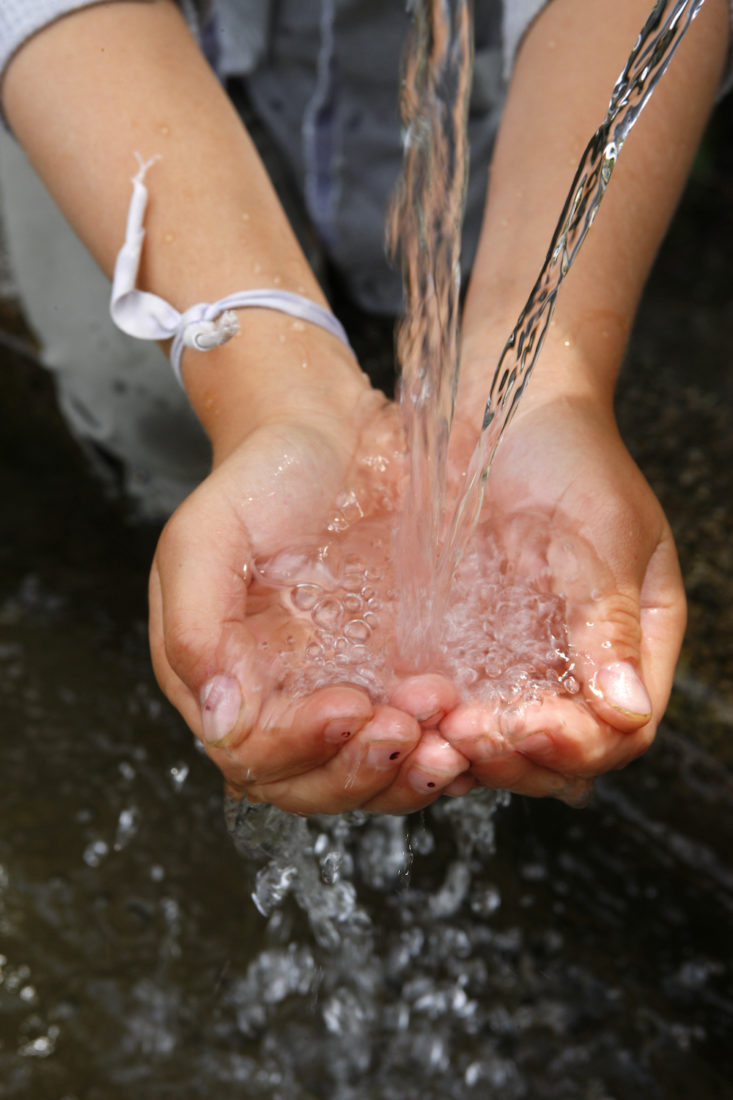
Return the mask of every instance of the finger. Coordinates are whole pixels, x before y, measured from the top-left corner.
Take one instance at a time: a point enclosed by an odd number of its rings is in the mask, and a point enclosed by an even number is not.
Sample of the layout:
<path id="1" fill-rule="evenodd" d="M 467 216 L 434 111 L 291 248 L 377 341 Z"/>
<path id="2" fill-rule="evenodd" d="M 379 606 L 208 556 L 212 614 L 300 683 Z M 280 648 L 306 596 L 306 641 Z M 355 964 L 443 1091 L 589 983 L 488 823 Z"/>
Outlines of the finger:
<path id="1" fill-rule="evenodd" d="M 667 703 L 685 624 L 684 593 L 671 532 L 666 527 L 649 560 L 643 578 L 627 577 L 606 588 L 592 603 L 588 602 L 576 609 L 571 622 L 571 639 L 577 654 L 577 669 L 584 696 L 593 711 L 601 720 L 622 731 L 632 731 L 648 727 L 653 732 L 661 718 Z"/>
<path id="2" fill-rule="evenodd" d="M 480 777 L 482 783 L 519 791 L 518 783 L 522 781 L 521 793 L 535 794 L 542 793 L 556 794 L 558 783 L 557 776 L 590 779 L 609 770 L 622 767 L 645 750 L 649 742 L 648 731 L 644 728 L 632 734 L 620 731 L 599 720 L 585 704 L 573 699 L 548 695 L 541 701 L 505 709 L 487 704 L 473 703 L 461 705 L 443 720 L 439 730 L 472 763 L 472 773 Z M 538 788 L 539 777 L 533 775 L 517 760 L 518 756 L 550 775 L 546 777 L 547 791 Z"/>
<path id="3" fill-rule="evenodd" d="M 607 535 L 603 541 L 609 544 L 603 560 L 584 538 L 564 532 L 548 544 L 547 560 L 554 588 L 566 598 L 568 630 L 573 664 L 572 673 L 582 695 L 602 721 L 613 724 L 617 729 L 631 731 L 648 723 L 652 713 L 652 704 L 641 674 L 640 588 L 647 559 L 642 533 L 621 540 L 616 534 Z M 635 552 L 623 554 L 612 548 L 619 542 L 630 541 Z M 614 524 L 618 527 L 624 522 L 624 517 L 613 515 Z M 638 526 L 629 508 L 628 525 Z"/>
<path id="4" fill-rule="evenodd" d="M 218 511 L 209 516 L 205 505 L 192 512 L 193 494 L 166 526 L 159 541 L 150 581 L 150 639 L 154 670 L 161 687 L 198 737 L 209 743 L 217 743 L 236 732 L 251 728 L 259 714 L 265 678 L 264 665 L 258 657 L 256 642 L 246 624 L 248 539 L 240 523 L 225 523 Z"/>
<path id="5" fill-rule="evenodd" d="M 411 715 L 424 726 L 437 726 L 445 714 L 454 708 L 458 701 L 458 693 L 452 683 L 443 675 L 429 673 L 410 677 L 402 681 L 391 693 L 390 703 Z"/>
<path id="6" fill-rule="evenodd" d="M 364 809 L 374 812 L 395 813 L 410 813 L 428 806 L 438 797 L 462 774 L 469 769 L 469 761 L 433 729 L 423 730 L 419 743 L 404 762 L 390 787 L 364 805 Z"/>
<path id="7" fill-rule="evenodd" d="M 557 752 L 551 762 L 555 767 L 548 766 L 548 756 L 543 754 L 544 744 L 528 744 L 522 750 L 521 725 L 515 728 L 517 743 L 513 744 L 501 729 L 501 713 L 499 709 L 486 704 L 466 704 L 453 711 L 441 724 L 440 731 L 471 763 L 470 775 L 481 785 L 488 788 L 505 790 L 532 797 L 554 797 L 575 805 L 581 805 L 589 794 L 590 784 L 588 777 L 564 773 L 561 769 L 564 765 L 561 754 Z M 526 733 L 528 743 L 533 737 L 543 737 L 544 733 Z"/>
<path id="8" fill-rule="evenodd" d="M 564 775 L 547 768 L 516 751 L 482 765 L 473 765 L 471 772 L 481 786 L 491 789 L 508 791 L 515 794 L 536 798 L 551 797 L 577 807 L 587 804 L 592 791 L 592 779 L 578 776 Z"/>
<path id="9" fill-rule="evenodd" d="M 302 814 L 339 813 L 364 805 L 391 785 L 403 762 L 410 754 L 420 739 L 420 727 L 412 717 L 392 707 L 382 706 L 376 709 L 373 717 L 325 764 L 286 782 L 258 784 L 246 794 L 268 802 L 286 811 Z"/>
<path id="10" fill-rule="evenodd" d="M 304 775 L 325 764 L 340 752 L 364 728 L 374 715 L 374 707 L 364 691 L 348 685 L 332 685 L 295 701 L 279 693 L 270 697 L 263 706 L 258 723 L 241 737 L 206 746 L 208 754 L 226 776 L 231 785 L 249 796 L 249 789 Z"/>
<path id="11" fill-rule="evenodd" d="M 446 796 L 459 798 L 463 796 L 479 785 L 478 779 L 469 773 L 464 773 L 445 788 L 442 793 Z"/>

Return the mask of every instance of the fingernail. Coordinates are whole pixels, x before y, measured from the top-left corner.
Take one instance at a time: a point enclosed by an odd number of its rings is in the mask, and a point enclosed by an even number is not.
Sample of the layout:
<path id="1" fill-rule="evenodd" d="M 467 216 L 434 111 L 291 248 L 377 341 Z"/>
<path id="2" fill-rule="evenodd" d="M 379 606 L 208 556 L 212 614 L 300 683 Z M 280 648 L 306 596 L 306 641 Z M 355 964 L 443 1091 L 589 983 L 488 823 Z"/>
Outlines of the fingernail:
<path id="1" fill-rule="evenodd" d="M 202 718 L 202 728 L 204 741 L 213 745 L 220 743 L 235 728 L 243 703 L 242 695 L 238 681 L 232 677 L 225 675 L 217 675 L 207 682 L 201 692 L 200 699 Z"/>
<path id="2" fill-rule="evenodd" d="M 644 719 L 651 717 L 651 703 L 645 687 L 634 667 L 629 662 L 614 662 L 601 668 L 594 677 L 594 684 L 605 702 L 628 717 Z"/>
<path id="3" fill-rule="evenodd" d="M 408 781 L 411 787 L 422 794 L 440 790 L 445 785 L 445 780 L 439 781 L 433 776 L 429 775 L 417 768 L 412 768 L 408 774 Z"/>
<path id="4" fill-rule="evenodd" d="M 365 718 L 362 716 L 345 716 L 331 721 L 324 727 L 324 739 L 329 742 L 342 742 L 346 741 L 365 724 Z"/>
<path id="5" fill-rule="evenodd" d="M 407 747 L 393 743 L 375 742 L 369 745 L 366 756 L 367 765 L 377 770 L 387 770 L 398 765 L 407 752 Z"/>
<path id="6" fill-rule="evenodd" d="M 437 727 L 446 713 L 444 709 L 440 708 L 433 711 L 429 714 L 425 716 L 418 716 L 417 721 L 422 725 L 434 727 Z"/>

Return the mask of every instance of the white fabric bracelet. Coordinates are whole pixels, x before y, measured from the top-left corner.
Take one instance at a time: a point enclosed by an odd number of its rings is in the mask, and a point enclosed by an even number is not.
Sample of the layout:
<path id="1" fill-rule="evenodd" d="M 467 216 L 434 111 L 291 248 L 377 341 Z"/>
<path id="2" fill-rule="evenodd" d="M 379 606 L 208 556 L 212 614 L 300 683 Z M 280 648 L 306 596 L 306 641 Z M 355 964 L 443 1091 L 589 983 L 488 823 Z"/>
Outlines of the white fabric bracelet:
<path id="1" fill-rule="evenodd" d="M 276 289 L 256 289 L 232 294 L 214 303 L 198 303 L 181 313 L 163 298 L 136 288 L 136 284 L 145 234 L 144 221 L 148 195 L 144 182 L 145 174 L 158 157 L 144 162 L 138 154 L 139 172 L 132 178 L 133 192 L 128 211 L 125 239 L 116 259 L 110 305 L 110 314 L 115 325 L 127 334 L 140 339 L 157 340 L 171 340 L 170 361 L 179 384 L 183 387 L 180 364 L 184 347 L 205 351 L 225 343 L 241 330 L 235 309 L 251 307 L 274 309 L 319 326 L 338 338 L 350 348 L 345 330 L 333 313 L 301 295 Z"/>

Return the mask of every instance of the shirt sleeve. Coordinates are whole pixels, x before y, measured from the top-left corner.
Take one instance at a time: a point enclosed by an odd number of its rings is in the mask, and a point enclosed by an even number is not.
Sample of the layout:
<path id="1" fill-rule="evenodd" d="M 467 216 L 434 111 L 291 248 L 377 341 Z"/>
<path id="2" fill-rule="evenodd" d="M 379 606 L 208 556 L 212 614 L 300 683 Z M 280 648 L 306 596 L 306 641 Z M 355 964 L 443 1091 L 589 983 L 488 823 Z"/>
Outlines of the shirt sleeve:
<path id="1" fill-rule="evenodd" d="M 58 19 L 68 14 L 102 2 L 102 0 L 1 0 L 0 5 L 0 82 L 3 77 L 8 64 L 14 55 L 30 37 Z M 202 13 L 207 10 L 207 0 L 177 0 L 178 5 L 182 10 L 189 24 L 195 32 L 199 32 Z M 137 0 L 142 3 L 149 0 Z"/>

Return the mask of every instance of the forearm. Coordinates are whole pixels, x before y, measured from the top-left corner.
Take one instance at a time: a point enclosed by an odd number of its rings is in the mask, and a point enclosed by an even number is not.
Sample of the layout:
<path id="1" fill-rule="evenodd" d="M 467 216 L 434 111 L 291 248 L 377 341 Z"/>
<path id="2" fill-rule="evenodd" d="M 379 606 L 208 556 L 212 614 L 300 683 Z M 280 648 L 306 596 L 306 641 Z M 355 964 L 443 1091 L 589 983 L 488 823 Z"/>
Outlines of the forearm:
<path id="1" fill-rule="evenodd" d="M 494 363 L 538 275 L 577 165 L 587 143 L 606 114 L 612 87 L 650 10 L 649 0 L 553 0 L 536 20 L 520 49 L 492 164 L 483 229 L 464 313 L 464 358 L 475 363 L 489 355 Z M 533 390 L 587 387 L 609 401 L 641 291 L 682 189 L 714 99 L 727 49 L 728 11 L 725 0 L 707 0 L 622 150 L 600 212 L 577 260 L 559 292 L 554 318 L 532 384 Z M 478 381 L 473 371 L 473 385 L 488 389 L 486 375 Z M 487 396 L 471 392 L 470 400 Z"/>
<path id="2" fill-rule="evenodd" d="M 8 121 L 69 221 L 108 275 L 123 238 L 136 150 L 145 158 L 161 155 L 146 181 L 150 194 L 139 285 L 169 300 L 179 310 L 238 291 L 270 286 L 294 291 L 326 304 L 246 131 L 174 5 L 167 1 L 101 4 L 62 18 L 29 41 L 10 64 L 2 92 Z M 356 366 L 334 339 L 282 315 L 253 309 L 242 319 L 245 336 L 205 356 L 187 351 L 183 366 L 187 391 L 215 446 L 227 450 L 236 436 L 256 425 L 300 386 L 330 391 L 343 374 L 351 386 L 358 378 Z"/>

